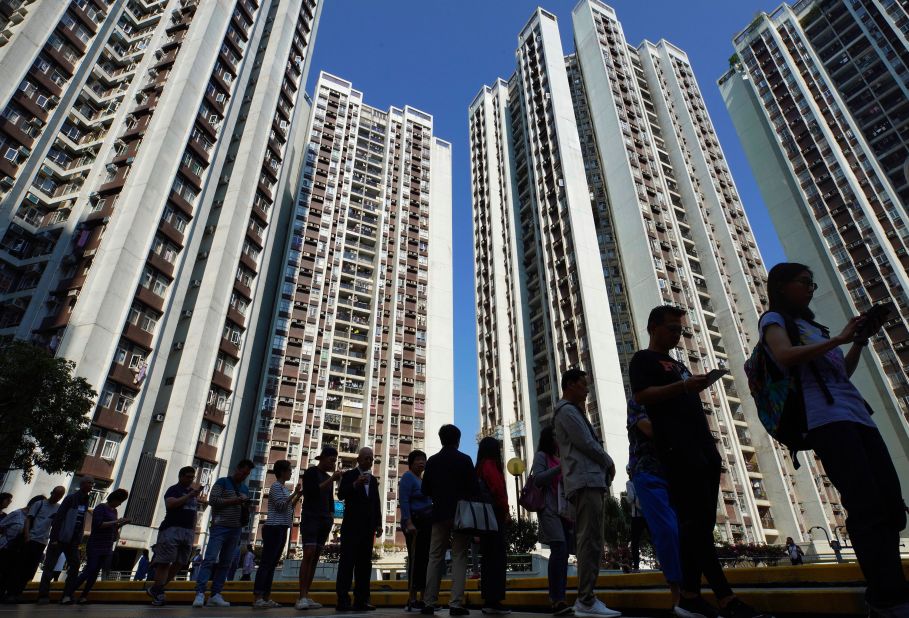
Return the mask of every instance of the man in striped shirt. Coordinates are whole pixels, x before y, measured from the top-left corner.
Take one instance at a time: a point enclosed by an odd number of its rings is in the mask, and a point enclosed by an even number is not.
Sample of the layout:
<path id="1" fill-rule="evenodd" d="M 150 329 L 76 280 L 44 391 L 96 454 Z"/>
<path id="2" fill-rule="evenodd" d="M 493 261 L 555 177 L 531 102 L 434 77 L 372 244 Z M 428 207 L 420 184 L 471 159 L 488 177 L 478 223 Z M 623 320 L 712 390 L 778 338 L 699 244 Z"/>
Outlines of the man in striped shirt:
<path id="1" fill-rule="evenodd" d="M 244 482 L 256 465 L 252 461 L 245 459 L 238 463 L 232 475 L 218 479 L 209 493 L 209 505 L 212 512 L 208 543 L 197 579 L 196 594 L 192 607 L 203 607 L 205 603 L 205 593 L 208 582 L 214 576 L 208 606 L 225 607 L 231 606 L 221 595 L 233 557 L 239 545 L 241 530 L 249 523 L 249 489 Z"/>

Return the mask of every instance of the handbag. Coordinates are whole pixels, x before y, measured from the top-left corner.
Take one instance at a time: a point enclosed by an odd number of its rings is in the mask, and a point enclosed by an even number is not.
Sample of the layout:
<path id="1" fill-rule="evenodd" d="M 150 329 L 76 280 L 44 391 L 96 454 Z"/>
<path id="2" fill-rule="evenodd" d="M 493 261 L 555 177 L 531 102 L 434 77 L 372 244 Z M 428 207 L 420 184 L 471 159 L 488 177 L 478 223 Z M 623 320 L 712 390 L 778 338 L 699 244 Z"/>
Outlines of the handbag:
<path id="1" fill-rule="evenodd" d="M 529 512 L 539 512 L 545 507 L 545 496 L 543 488 L 536 485 L 534 479 L 534 475 L 530 475 L 522 488 L 518 501 L 519 505 Z"/>
<path id="2" fill-rule="evenodd" d="M 473 535 L 484 535 L 498 532 L 498 525 L 492 504 L 484 502 L 465 500 L 459 500 L 457 504 L 453 527 L 456 532 Z"/>
<path id="3" fill-rule="evenodd" d="M 459 500 L 457 504 L 453 527 L 456 532 L 477 536 L 496 533 L 499 528 L 492 502 L 492 495 L 483 479 L 478 479 L 479 496 L 471 500 Z"/>

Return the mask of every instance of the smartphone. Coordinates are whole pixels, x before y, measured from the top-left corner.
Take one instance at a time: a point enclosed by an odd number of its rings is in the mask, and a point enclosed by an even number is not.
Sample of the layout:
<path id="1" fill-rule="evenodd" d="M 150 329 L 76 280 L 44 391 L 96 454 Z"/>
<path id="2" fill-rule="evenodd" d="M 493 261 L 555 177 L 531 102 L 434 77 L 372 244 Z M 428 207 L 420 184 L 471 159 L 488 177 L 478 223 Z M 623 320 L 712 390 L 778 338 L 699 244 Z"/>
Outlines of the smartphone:
<path id="1" fill-rule="evenodd" d="M 708 385 L 712 385 L 719 380 L 725 375 L 729 373 L 728 369 L 714 369 L 709 372 L 705 375 L 708 381 Z"/>
<path id="2" fill-rule="evenodd" d="M 874 305 L 874 306 L 862 315 L 865 319 L 864 325 L 856 331 L 854 340 L 867 340 L 878 331 L 891 312 L 891 306 L 884 304 Z"/>

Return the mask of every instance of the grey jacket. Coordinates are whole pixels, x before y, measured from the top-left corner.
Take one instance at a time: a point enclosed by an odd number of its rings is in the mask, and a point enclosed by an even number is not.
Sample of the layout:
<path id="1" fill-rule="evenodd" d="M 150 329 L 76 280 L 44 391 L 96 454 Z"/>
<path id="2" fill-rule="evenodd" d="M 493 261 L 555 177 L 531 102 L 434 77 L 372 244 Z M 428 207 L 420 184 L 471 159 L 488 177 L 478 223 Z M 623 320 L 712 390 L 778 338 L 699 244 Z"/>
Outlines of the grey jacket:
<path id="1" fill-rule="evenodd" d="M 586 488 L 597 488 L 605 490 L 611 482 L 615 472 L 614 462 L 594 435 L 592 428 L 578 408 L 573 403 L 561 399 L 555 406 L 554 421 L 555 437 L 559 447 L 563 478 L 566 497 L 570 499 L 578 490 Z"/>
<path id="2" fill-rule="evenodd" d="M 537 512 L 539 527 L 539 539 L 541 543 L 549 544 L 553 542 L 566 542 L 562 522 L 558 512 L 558 496 L 557 491 L 553 486 L 553 482 L 561 470 L 561 466 L 550 467 L 545 452 L 539 451 L 534 456 L 531 472 L 535 485 L 542 488 L 545 500 L 543 509 Z"/>

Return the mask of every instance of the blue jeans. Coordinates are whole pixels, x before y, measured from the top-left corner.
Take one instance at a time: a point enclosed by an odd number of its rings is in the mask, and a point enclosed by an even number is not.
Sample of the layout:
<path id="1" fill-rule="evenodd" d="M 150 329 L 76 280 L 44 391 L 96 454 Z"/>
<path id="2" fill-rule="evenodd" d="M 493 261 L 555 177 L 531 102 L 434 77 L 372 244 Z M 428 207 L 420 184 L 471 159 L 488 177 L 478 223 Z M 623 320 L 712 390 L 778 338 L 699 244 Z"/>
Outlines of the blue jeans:
<path id="1" fill-rule="evenodd" d="M 632 481 L 638 498 L 665 578 L 671 584 L 682 583 L 682 573 L 680 555 L 679 525 L 676 513 L 670 504 L 668 482 L 664 478 L 646 473 L 638 472 L 633 477 Z"/>
<path id="2" fill-rule="evenodd" d="M 207 545 L 201 567 L 198 573 L 196 590 L 197 594 L 204 594 L 209 580 L 213 578 L 212 589 L 212 595 L 220 594 L 223 589 L 233 557 L 239 545 L 241 529 L 222 526 L 213 526 L 210 531 Z"/>

